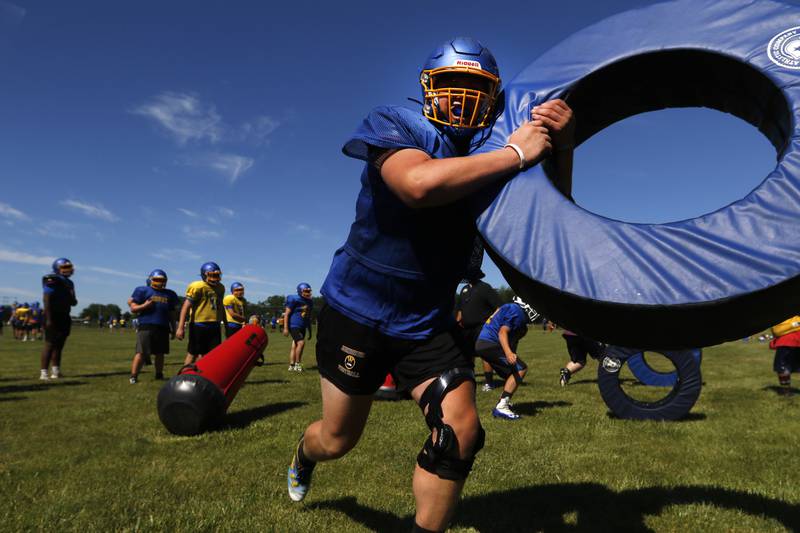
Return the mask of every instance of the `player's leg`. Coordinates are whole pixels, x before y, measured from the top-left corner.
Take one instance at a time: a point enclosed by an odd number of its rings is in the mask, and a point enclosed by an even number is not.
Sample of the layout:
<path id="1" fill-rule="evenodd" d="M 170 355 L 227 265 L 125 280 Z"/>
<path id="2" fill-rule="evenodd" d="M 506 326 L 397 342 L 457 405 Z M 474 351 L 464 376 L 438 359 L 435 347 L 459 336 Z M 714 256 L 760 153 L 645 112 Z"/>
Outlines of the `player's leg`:
<path id="1" fill-rule="evenodd" d="M 565 340 L 570 360 L 560 371 L 559 382 L 562 387 L 567 385 L 573 375 L 581 370 L 585 366 L 587 358 L 587 351 L 580 337 L 573 335 L 562 335 Z"/>
<path id="2" fill-rule="evenodd" d="M 162 352 L 162 354 L 154 354 L 155 366 L 155 379 L 160 380 L 164 378 L 163 373 L 165 360 L 165 356 Z"/>
<path id="3" fill-rule="evenodd" d="M 302 371 L 302 357 L 304 349 L 305 344 L 305 340 L 302 339 L 295 342 L 295 371 Z"/>
<path id="4" fill-rule="evenodd" d="M 131 370 L 131 374 L 129 380 L 130 384 L 136 384 L 138 381 L 138 376 L 141 369 L 143 365 L 144 360 L 141 353 L 137 351 L 132 361 Z"/>
<path id="5" fill-rule="evenodd" d="M 449 444 L 438 448 L 433 442 L 439 442 L 438 433 L 443 426 L 433 428 L 431 439 L 427 442 L 415 468 L 413 479 L 413 489 L 416 505 L 415 526 L 432 531 L 444 531 L 452 517 L 475 455 L 482 445 L 482 431 L 475 403 L 475 381 L 467 380 L 451 390 L 441 398 L 441 423 L 448 426 L 447 432 L 452 435 Z M 412 390 L 412 396 L 418 403 L 426 389 L 435 380 L 427 380 Z"/>

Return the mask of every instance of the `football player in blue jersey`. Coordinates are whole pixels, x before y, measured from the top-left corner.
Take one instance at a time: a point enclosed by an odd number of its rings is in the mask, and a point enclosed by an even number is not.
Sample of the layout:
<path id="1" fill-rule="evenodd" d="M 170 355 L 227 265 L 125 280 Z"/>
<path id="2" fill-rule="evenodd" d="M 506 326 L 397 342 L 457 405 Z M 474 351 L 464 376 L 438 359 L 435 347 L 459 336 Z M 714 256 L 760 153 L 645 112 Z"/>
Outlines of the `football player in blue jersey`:
<path id="1" fill-rule="evenodd" d="M 504 180 L 548 157 L 556 172 L 556 184 L 565 195 L 570 193 L 574 123 L 571 110 L 562 100 L 552 100 L 532 109 L 532 118 L 509 136 L 506 147 L 482 154 L 471 154 L 486 136 L 498 113 L 500 79 L 496 61 L 487 48 L 471 38 L 454 38 L 436 49 L 421 70 L 423 112 L 393 105 L 373 109 L 343 148 L 344 154 L 365 161 L 354 221 L 345 245 L 335 252 L 330 270 L 321 290 L 327 302 L 318 315 L 317 363 L 321 376 L 323 418 L 308 426 L 298 444 L 288 470 L 288 493 L 295 502 L 306 497 L 316 463 L 341 457 L 357 444 L 366 423 L 374 394 L 390 371 L 400 390 L 408 390 L 420 407 L 431 432 L 418 456 L 412 484 L 416 503 L 415 531 L 442 531 L 447 527 L 484 436 L 476 409 L 473 364 L 453 319 L 454 295 L 459 281 L 464 277 L 476 237 L 475 223 L 468 207 L 468 196 L 488 185 Z"/>
<path id="2" fill-rule="evenodd" d="M 169 353 L 169 347 L 170 335 L 174 336 L 176 330 L 175 311 L 179 303 L 177 294 L 166 287 L 168 279 L 166 272 L 160 269 L 151 271 L 146 281 L 146 286 L 140 286 L 135 289 L 128 301 L 130 311 L 137 314 L 138 327 L 136 334 L 136 352 L 132 362 L 131 373 L 129 380 L 130 384 L 136 384 L 143 364 L 152 354 L 155 359 L 155 380 L 163 380 L 164 356 Z"/>
<path id="3" fill-rule="evenodd" d="M 475 343 L 475 353 L 490 365 L 499 376 L 505 380 L 503 391 L 499 400 L 492 413 L 494 417 L 512 420 L 518 419 L 519 415 L 511 410 L 511 398 L 527 372 L 527 365 L 516 353 L 519 340 L 527 333 L 528 324 L 532 323 L 538 317 L 538 313 L 529 305 L 518 297 L 514 297 L 513 301 L 498 308 L 486 321 Z"/>
<path id="4" fill-rule="evenodd" d="M 71 307 L 77 305 L 77 301 L 73 282 L 69 278 L 74 274 L 74 267 L 71 261 L 65 258 L 59 258 L 52 263 L 52 272 L 42 278 L 44 314 L 45 342 L 41 357 L 40 379 L 44 381 L 61 378 L 61 362 L 62 352 L 66 341 L 71 331 L 71 320 L 70 313 Z M 49 377 L 48 368 L 52 365 Z"/>
<path id="5" fill-rule="evenodd" d="M 283 329 L 284 336 L 291 335 L 292 341 L 290 349 L 289 366 L 288 370 L 302 372 L 301 362 L 305 344 L 306 330 L 311 338 L 311 314 L 313 310 L 312 289 L 308 283 L 300 283 L 297 287 L 297 295 L 288 295 L 286 299 L 285 314 Z"/>

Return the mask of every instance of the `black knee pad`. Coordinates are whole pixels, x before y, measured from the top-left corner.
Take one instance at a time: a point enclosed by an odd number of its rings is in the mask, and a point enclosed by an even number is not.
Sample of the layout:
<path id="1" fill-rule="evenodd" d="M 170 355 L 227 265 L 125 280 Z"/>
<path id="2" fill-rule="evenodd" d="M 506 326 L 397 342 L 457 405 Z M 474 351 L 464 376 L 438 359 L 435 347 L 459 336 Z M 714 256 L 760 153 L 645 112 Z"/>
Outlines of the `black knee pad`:
<path id="1" fill-rule="evenodd" d="M 485 441 L 485 432 L 481 425 L 478 426 L 478 434 L 470 457 L 466 459 L 460 459 L 458 451 L 458 440 L 451 426 L 444 424 L 438 429 L 435 442 L 431 433 L 417 457 L 417 464 L 425 470 L 443 479 L 457 481 L 466 479 L 472 468 L 476 454 L 483 448 Z"/>

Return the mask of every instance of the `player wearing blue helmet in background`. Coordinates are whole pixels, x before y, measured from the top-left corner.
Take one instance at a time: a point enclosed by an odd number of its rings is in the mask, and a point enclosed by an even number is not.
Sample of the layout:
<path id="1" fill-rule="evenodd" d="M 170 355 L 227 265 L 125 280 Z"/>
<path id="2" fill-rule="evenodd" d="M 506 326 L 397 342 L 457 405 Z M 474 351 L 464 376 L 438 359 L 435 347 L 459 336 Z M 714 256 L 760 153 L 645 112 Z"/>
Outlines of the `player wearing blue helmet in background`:
<path id="1" fill-rule="evenodd" d="M 475 353 L 490 365 L 505 382 L 501 396 L 492 413 L 493 417 L 513 420 L 518 419 L 519 415 L 512 411 L 510 401 L 512 396 L 527 373 L 527 365 L 516 353 L 518 343 L 527 333 L 528 324 L 533 323 L 539 314 L 519 297 L 514 297 L 513 301 L 499 307 L 486 321 L 480 332 L 475 344 Z"/>
<path id="2" fill-rule="evenodd" d="M 160 269 L 155 269 L 148 275 L 145 286 L 140 286 L 136 288 L 127 302 L 131 311 L 137 314 L 137 329 L 136 352 L 132 362 L 130 381 L 131 385 L 137 383 L 139 373 L 144 362 L 149 361 L 151 353 L 155 359 L 155 380 L 163 379 L 164 356 L 169 353 L 169 346 L 170 334 L 176 331 L 174 312 L 178 305 L 179 301 L 177 294 L 166 287 L 168 279 L 166 272 Z"/>
<path id="3" fill-rule="evenodd" d="M 305 344 L 306 330 L 308 330 L 309 340 L 311 336 L 311 314 L 313 310 L 312 289 L 308 283 L 300 283 L 297 287 L 297 295 L 287 295 L 284 313 L 283 332 L 284 336 L 292 335 L 292 343 L 290 348 L 289 365 L 288 370 L 302 372 L 301 362 Z"/>
<path id="4" fill-rule="evenodd" d="M 315 463 L 341 457 L 359 441 L 370 410 L 373 395 L 390 371 L 400 390 L 408 390 L 421 407 L 431 434 L 419 453 L 412 483 L 416 502 L 415 530 L 438 531 L 446 529 L 477 452 L 483 445 L 483 433 L 475 405 L 474 367 L 455 325 L 452 312 L 456 287 L 466 272 L 476 233 L 466 197 L 487 185 L 510 178 L 520 170 L 540 162 L 552 151 L 560 189 L 569 195 L 571 179 L 573 125 L 571 109 L 558 99 L 534 108 L 532 118 L 509 136 L 506 148 L 470 156 L 493 123 L 501 96 L 499 71 L 490 51 L 473 39 L 457 37 L 436 48 L 420 72 L 424 103 L 422 112 L 392 105 L 373 109 L 343 148 L 344 154 L 365 161 L 354 221 L 345 245 L 337 251 L 321 291 L 327 303 L 318 316 L 317 364 L 321 374 L 323 417 L 309 426 L 297 446 L 288 473 L 289 498 L 299 502 L 308 492 Z"/>
<path id="5" fill-rule="evenodd" d="M 227 320 L 226 329 L 226 338 L 231 336 L 240 330 L 245 323 L 246 319 L 245 315 L 246 301 L 244 297 L 245 291 L 244 285 L 239 282 L 233 282 L 230 287 L 232 294 L 225 296 L 223 303 L 225 310 Z"/>
<path id="6" fill-rule="evenodd" d="M 71 319 L 70 315 L 71 307 L 77 305 L 77 301 L 73 282 L 69 278 L 74 274 L 74 267 L 71 261 L 65 258 L 59 258 L 52 263 L 52 272 L 42 278 L 43 292 L 44 318 L 45 334 L 45 345 L 42 352 L 40 376 L 40 380 L 56 379 L 62 377 L 60 364 L 63 349 L 71 330 Z M 48 378 L 48 368 L 52 365 L 50 374 Z"/>
<path id="7" fill-rule="evenodd" d="M 185 325 L 188 319 L 189 325 L 189 339 L 185 364 L 192 364 L 198 358 L 208 353 L 221 343 L 221 336 L 220 323 L 228 324 L 222 303 L 224 298 L 225 289 L 221 282 L 222 271 L 218 264 L 211 262 L 207 262 L 201 265 L 200 272 L 201 280 L 190 283 L 186 291 L 186 298 L 181 308 L 176 334 L 177 339 L 182 340 L 185 334 Z"/>

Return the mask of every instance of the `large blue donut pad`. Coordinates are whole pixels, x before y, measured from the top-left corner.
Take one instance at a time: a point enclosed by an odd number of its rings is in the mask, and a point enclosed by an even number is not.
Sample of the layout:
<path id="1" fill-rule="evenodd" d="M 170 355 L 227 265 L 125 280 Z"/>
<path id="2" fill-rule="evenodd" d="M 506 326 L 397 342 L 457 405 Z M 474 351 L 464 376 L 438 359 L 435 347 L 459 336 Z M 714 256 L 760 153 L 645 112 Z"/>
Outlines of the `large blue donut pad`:
<path id="1" fill-rule="evenodd" d="M 482 151 L 501 149 L 510 134 L 528 118 L 532 107 L 551 98 L 564 98 L 575 112 L 576 146 L 612 123 L 639 113 L 674 107 L 707 107 L 735 115 L 758 128 L 776 148 L 777 166 L 744 198 L 698 218 L 662 224 L 626 223 L 596 215 L 571 202 L 554 188 L 543 165 L 538 165 L 475 198 L 477 225 L 489 253 L 515 291 L 548 318 L 583 335 L 609 343 L 651 349 L 678 349 L 716 344 L 757 332 L 795 313 L 800 302 L 800 159 L 796 116 L 800 102 L 800 8 L 768 0 L 677 0 L 615 15 L 573 35 L 538 58 L 505 88 L 505 107 Z M 625 157 L 627 147 L 619 146 L 619 157 Z"/>

